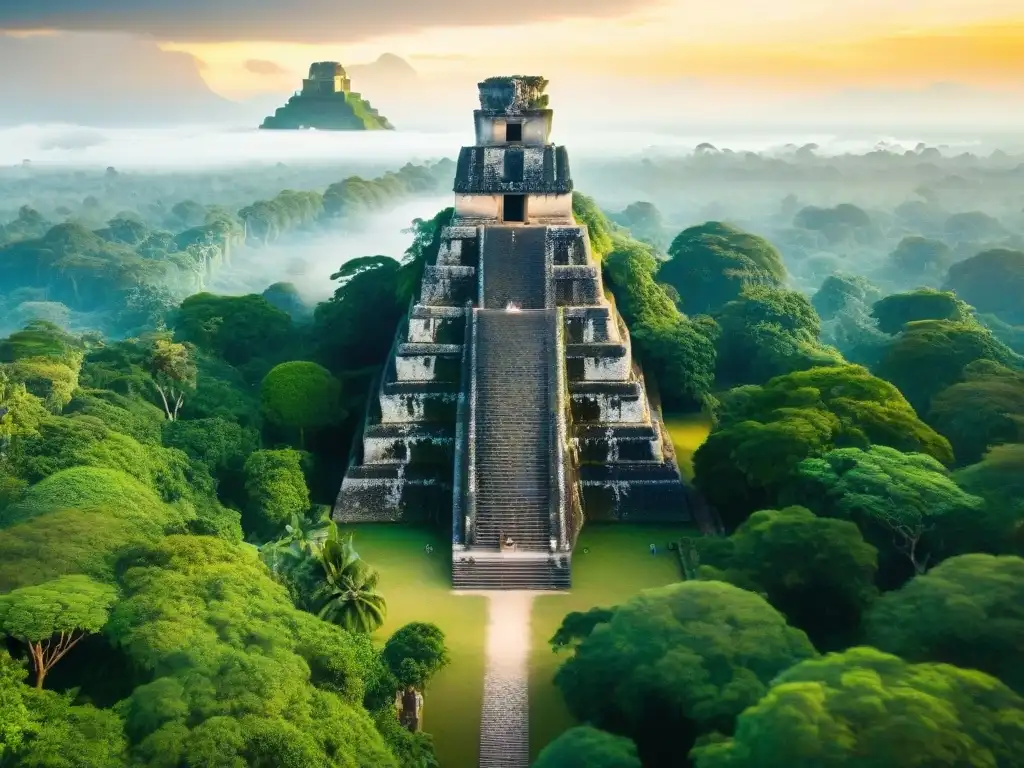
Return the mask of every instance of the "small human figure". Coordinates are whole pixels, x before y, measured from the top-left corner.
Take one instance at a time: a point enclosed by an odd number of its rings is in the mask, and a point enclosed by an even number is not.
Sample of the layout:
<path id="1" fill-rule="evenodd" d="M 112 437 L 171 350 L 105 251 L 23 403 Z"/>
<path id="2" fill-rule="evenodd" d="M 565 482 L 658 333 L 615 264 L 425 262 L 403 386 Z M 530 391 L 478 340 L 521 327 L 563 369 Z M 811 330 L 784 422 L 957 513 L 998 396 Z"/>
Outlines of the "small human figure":
<path id="1" fill-rule="evenodd" d="M 657 548 L 655 544 L 651 543 L 649 548 L 651 556 L 652 555 L 656 555 L 657 553 Z"/>

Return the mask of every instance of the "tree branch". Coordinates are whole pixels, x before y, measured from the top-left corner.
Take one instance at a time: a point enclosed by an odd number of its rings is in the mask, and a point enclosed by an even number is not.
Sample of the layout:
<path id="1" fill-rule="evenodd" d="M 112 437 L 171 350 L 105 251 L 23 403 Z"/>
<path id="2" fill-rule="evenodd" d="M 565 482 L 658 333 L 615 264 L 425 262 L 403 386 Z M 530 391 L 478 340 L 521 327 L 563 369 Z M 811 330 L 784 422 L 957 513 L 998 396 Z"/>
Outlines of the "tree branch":
<path id="1" fill-rule="evenodd" d="M 161 397 L 163 402 L 164 407 L 168 420 L 173 420 L 173 416 L 170 409 L 167 397 L 163 389 L 160 384 L 154 381 L 154 385 Z"/>

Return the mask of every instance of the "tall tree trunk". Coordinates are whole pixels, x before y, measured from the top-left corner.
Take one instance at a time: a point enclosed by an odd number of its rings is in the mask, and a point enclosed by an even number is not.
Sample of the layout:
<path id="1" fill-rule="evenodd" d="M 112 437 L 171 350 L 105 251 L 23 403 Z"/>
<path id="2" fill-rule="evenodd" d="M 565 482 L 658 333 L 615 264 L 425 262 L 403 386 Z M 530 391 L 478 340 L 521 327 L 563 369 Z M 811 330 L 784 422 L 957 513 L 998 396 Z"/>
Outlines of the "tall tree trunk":
<path id="1" fill-rule="evenodd" d="M 29 645 L 33 666 L 35 673 L 35 686 L 37 690 L 42 690 L 47 669 L 45 664 L 43 651 L 41 643 L 30 643 Z"/>
<path id="2" fill-rule="evenodd" d="M 416 732 L 419 728 L 417 707 L 416 705 L 417 699 L 416 690 L 413 688 L 407 688 L 402 695 L 402 711 L 400 717 L 400 721 L 405 728 L 412 732 Z"/>
<path id="3" fill-rule="evenodd" d="M 174 420 L 166 394 L 163 388 L 158 384 L 154 384 L 163 401 L 164 408 L 167 419 L 172 421 Z"/>

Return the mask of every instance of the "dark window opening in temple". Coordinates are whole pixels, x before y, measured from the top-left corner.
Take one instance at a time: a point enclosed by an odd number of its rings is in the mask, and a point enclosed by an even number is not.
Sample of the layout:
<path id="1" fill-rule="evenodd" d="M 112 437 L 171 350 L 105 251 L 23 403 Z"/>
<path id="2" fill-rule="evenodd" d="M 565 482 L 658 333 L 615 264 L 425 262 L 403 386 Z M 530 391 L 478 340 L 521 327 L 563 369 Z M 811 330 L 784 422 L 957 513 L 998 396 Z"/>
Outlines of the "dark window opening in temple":
<path id="1" fill-rule="evenodd" d="M 506 141 L 511 142 L 518 142 L 522 141 L 522 123 L 506 123 Z"/>
<path id="2" fill-rule="evenodd" d="M 525 222 L 525 195 L 504 195 L 503 220 L 506 222 Z"/>

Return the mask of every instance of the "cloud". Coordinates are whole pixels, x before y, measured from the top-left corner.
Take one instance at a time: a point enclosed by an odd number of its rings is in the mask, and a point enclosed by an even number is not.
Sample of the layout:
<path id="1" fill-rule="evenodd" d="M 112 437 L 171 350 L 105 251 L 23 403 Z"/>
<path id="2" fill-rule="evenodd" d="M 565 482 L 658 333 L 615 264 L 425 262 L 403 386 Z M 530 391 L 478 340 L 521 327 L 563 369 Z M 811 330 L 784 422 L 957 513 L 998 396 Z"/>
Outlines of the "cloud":
<path id="1" fill-rule="evenodd" d="M 506 26 L 513 20 L 518 23 L 585 17 L 614 17 L 637 11 L 637 6 L 658 5 L 660 0 L 642 0 L 638 3 L 624 4 L 619 0 L 520 0 L 510 7 L 502 3 L 482 3 L 475 0 L 448 0 L 442 3 L 425 3 L 420 0 L 381 0 L 371 3 L 360 0 L 295 0 L 285 3 L 275 0 L 182 0 L 140 3 L 136 0 L 90 0 L 87 10 L 81 0 L 36 0 L 32 3 L 0 2 L 0 30 L 56 29 L 70 31 L 117 31 L 151 35 L 163 41 L 234 41 L 251 40 L 303 42 L 307 43 L 352 42 L 379 35 L 409 32 L 431 27 Z"/>
<path id="2" fill-rule="evenodd" d="M 99 125 L 124 123 L 151 124 L 169 121 L 183 122 L 224 119 L 233 106 L 209 89 L 201 74 L 202 65 L 197 58 L 185 53 L 163 51 L 151 40 L 124 34 L 94 34 L 65 34 L 25 37 L 0 36 L 0 124 L 56 121 Z"/>
<path id="3" fill-rule="evenodd" d="M 264 76 L 278 76 L 290 74 L 288 70 L 275 62 L 266 60 L 254 59 L 249 59 L 244 64 L 244 69 L 251 73 Z"/>
<path id="4" fill-rule="evenodd" d="M 403 203 L 388 212 L 368 214 L 356 230 L 320 230 L 303 237 L 290 237 L 286 243 L 258 249 L 247 249 L 233 256 L 232 263 L 218 272 L 208 290 L 220 294 L 237 294 L 259 293 L 276 281 L 292 282 L 306 301 L 315 302 L 327 300 L 337 286 L 329 277 L 344 263 L 354 258 L 374 254 L 381 254 L 400 259 L 412 238 L 406 231 L 414 218 L 429 218 L 451 204 L 450 195 L 419 198 Z"/>

